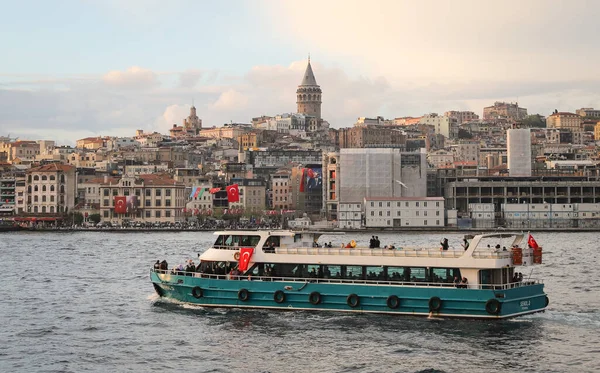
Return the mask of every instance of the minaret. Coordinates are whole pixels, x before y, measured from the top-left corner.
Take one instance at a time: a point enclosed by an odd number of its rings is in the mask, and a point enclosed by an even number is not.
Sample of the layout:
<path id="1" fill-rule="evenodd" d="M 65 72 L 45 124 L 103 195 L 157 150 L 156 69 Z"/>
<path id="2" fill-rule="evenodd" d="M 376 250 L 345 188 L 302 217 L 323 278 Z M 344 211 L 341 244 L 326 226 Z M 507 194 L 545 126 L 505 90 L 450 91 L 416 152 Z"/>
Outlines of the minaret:
<path id="1" fill-rule="evenodd" d="M 320 87 L 317 83 L 310 63 L 310 55 L 309 57 L 305 73 L 302 81 L 297 90 L 297 112 L 316 117 L 319 121 L 321 118 L 321 96 L 322 92 Z"/>

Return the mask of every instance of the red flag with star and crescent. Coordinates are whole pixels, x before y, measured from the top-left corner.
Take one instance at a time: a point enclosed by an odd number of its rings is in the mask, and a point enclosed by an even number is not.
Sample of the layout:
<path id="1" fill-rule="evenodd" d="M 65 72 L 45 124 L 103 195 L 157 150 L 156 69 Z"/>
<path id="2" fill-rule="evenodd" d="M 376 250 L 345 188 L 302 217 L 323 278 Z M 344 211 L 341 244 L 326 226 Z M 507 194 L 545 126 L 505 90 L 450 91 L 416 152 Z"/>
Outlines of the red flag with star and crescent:
<path id="1" fill-rule="evenodd" d="M 226 189 L 228 198 L 228 202 L 239 202 L 239 189 L 238 184 L 232 184 L 234 185 L 227 186 Z"/>
<path id="2" fill-rule="evenodd" d="M 536 241 L 530 233 L 528 239 L 528 244 L 530 248 L 534 249 L 538 249 L 539 247 L 539 246 Z"/>
<path id="3" fill-rule="evenodd" d="M 115 208 L 114 211 L 117 214 L 127 214 L 126 196 L 115 196 L 114 199 Z"/>
<path id="4" fill-rule="evenodd" d="M 253 253 L 254 249 L 255 248 L 241 248 L 240 251 L 240 256 L 238 268 L 241 271 L 245 271 L 248 269 L 249 263 Z"/>

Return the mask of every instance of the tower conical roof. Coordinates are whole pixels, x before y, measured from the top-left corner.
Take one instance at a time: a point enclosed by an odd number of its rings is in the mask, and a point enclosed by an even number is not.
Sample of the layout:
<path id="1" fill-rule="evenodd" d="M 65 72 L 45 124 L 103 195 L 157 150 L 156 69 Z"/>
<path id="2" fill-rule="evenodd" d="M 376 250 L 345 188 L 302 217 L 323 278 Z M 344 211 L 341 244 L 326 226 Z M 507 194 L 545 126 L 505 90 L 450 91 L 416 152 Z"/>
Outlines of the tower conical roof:
<path id="1" fill-rule="evenodd" d="M 303 79 L 300 85 L 301 86 L 317 86 L 317 83 L 310 63 L 310 59 L 309 59 Z"/>

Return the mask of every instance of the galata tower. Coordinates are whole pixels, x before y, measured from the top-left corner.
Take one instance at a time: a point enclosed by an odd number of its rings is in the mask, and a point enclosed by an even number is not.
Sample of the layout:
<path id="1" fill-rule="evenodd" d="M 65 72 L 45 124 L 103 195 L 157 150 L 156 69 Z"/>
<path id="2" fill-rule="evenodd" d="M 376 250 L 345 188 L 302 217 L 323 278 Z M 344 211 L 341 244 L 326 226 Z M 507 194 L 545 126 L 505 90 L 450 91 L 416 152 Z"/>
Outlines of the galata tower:
<path id="1" fill-rule="evenodd" d="M 319 121 L 321 118 L 321 96 L 322 92 L 320 87 L 317 83 L 310 63 L 310 57 L 309 57 L 307 66 L 302 81 L 297 90 L 297 112 L 316 117 Z"/>

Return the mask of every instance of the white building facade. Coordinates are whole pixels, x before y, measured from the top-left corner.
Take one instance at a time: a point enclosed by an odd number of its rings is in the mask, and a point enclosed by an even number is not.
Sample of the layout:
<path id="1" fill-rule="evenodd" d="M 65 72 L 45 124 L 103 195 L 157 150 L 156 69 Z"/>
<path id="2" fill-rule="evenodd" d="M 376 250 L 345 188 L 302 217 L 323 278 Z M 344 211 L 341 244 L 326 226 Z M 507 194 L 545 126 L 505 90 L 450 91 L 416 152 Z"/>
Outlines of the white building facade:
<path id="1" fill-rule="evenodd" d="M 444 197 L 411 197 L 389 198 L 364 198 L 364 226 L 367 228 L 383 228 L 430 227 L 445 227 L 444 202 Z"/>

